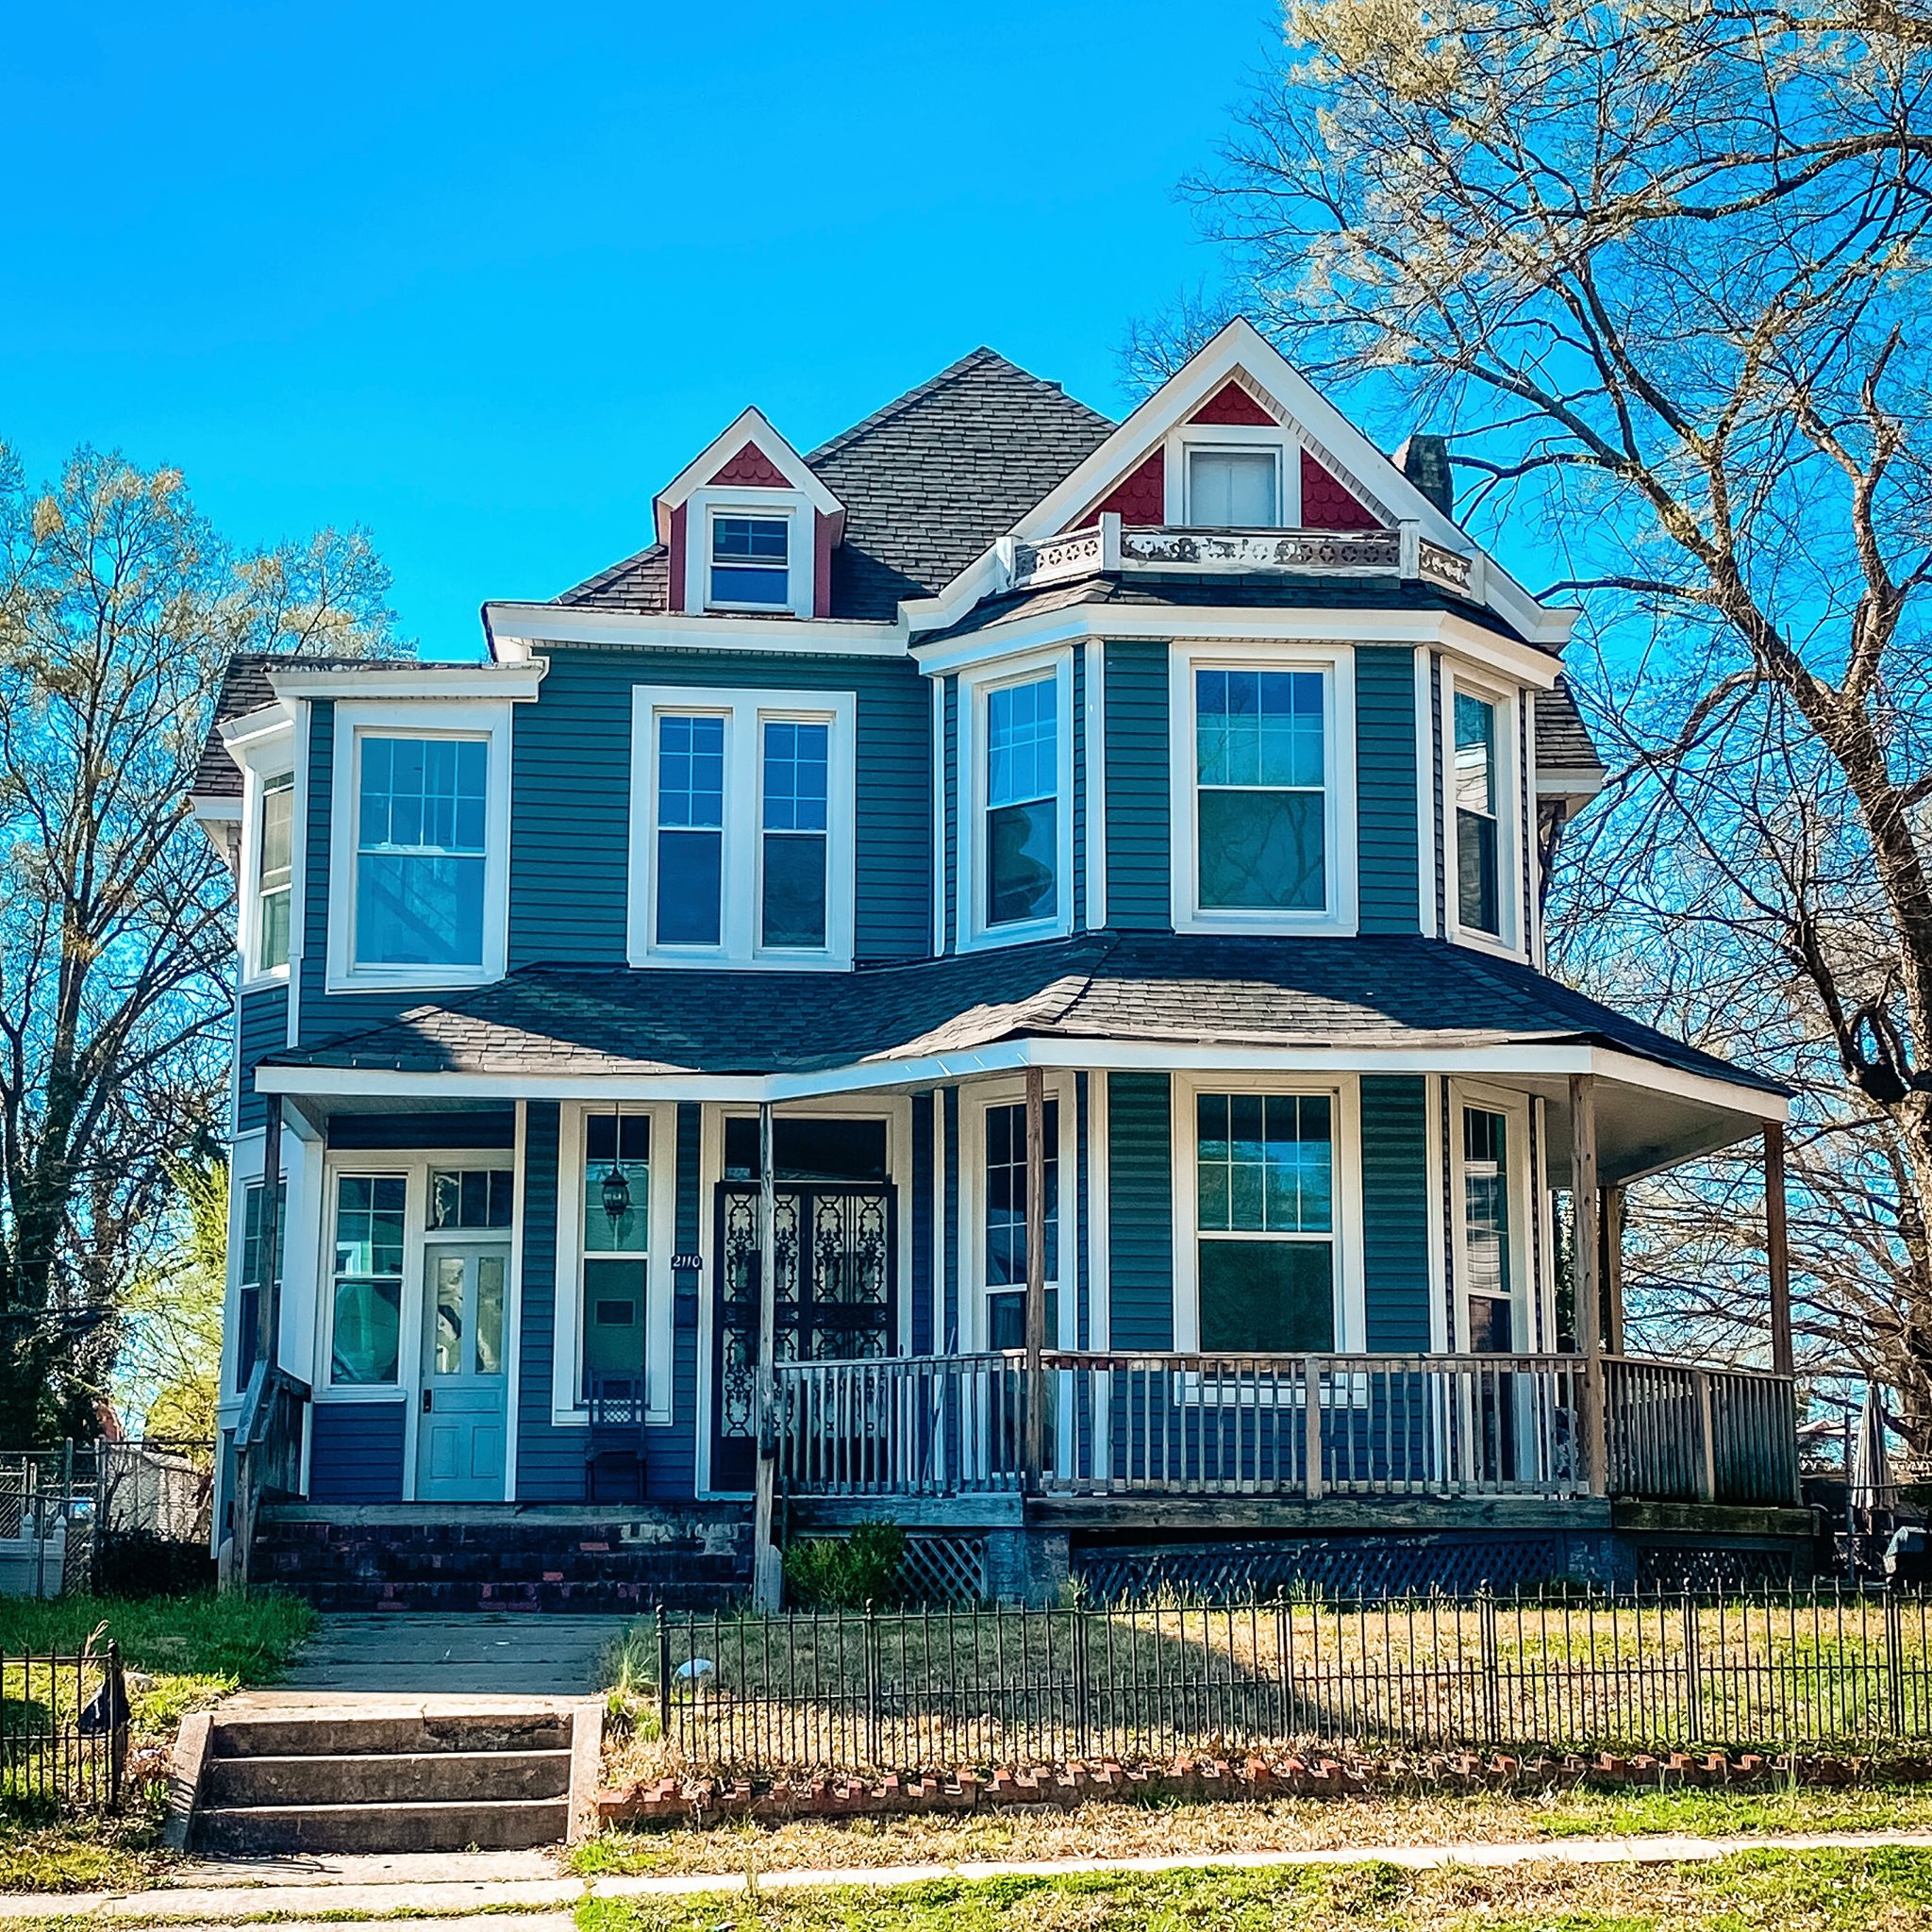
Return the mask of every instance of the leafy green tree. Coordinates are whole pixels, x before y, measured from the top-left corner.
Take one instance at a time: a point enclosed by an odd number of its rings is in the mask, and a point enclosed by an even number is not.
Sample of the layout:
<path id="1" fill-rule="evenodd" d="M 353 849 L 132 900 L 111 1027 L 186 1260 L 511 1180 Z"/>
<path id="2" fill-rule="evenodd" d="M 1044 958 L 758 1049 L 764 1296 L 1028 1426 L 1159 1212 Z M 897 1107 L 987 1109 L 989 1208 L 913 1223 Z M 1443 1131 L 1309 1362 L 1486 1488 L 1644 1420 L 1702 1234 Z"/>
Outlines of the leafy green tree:
<path id="1" fill-rule="evenodd" d="M 117 454 L 80 449 L 46 486 L 31 487 L 18 459 L 0 448 L 0 1447 L 94 1432 L 119 1333 L 117 1310 L 164 1227 L 179 1164 L 211 1146 L 225 1082 L 233 890 L 224 860 L 191 820 L 187 794 L 225 659 L 236 649 L 358 653 L 395 645 L 387 573 L 362 532 L 329 532 L 258 553 L 236 550 L 196 512 L 178 471 L 142 471 Z"/>
<path id="2" fill-rule="evenodd" d="M 175 1167 L 176 1200 L 169 1215 L 166 1241 L 155 1257 L 137 1268 L 118 1309 L 122 1341 L 113 1381 L 128 1428 L 149 1439 L 211 1441 L 214 1435 L 222 1346 L 227 1252 L 228 1164 L 218 1158 L 198 1164 L 185 1163 Z"/>

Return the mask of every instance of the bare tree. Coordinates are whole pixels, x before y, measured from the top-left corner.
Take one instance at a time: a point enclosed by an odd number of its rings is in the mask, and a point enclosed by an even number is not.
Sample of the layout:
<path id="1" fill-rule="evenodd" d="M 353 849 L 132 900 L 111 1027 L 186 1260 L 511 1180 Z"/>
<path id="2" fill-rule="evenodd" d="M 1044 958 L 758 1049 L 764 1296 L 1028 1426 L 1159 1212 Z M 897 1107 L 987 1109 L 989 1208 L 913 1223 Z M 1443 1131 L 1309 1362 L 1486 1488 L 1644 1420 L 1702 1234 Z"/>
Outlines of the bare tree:
<path id="1" fill-rule="evenodd" d="M 1914 1441 L 1932 1447 L 1932 865 L 1926 586 L 1932 579 L 1926 225 L 1932 214 L 1932 17 L 1923 1 L 1836 0 L 1801 9 L 1700 0 L 1625 5 L 1525 0 L 1309 0 L 1288 8 L 1289 54 L 1251 100 L 1216 174 L 1192 187 L 1230 267 L 1227 290 L 1131 340 L 1128 367 L 1155 376 L 1225 308 L 1243 308 L 1318 377 L 1395 399 L 1410 425 L 1448 431 L 1470 521 L 1548 594 L 1580 593 L 1596 658 L 1582 679 L 1618 781 L 1565 857 L 1563 958 L 1572 974 L 1790 1080 L 1802 1094 L 1796 1214 L 1808 1365 L 1875 1372 L 1896 1384 Z M 1638 1243 L 1668 1318 L 1734 1324 L 1757 1211 L 1722 1166 L 1676 1191 L 1651 1190 Z"/>
<path id="2" fill-rule="evenodd" d="M 113 1346 L 115 1307 L 159 1227 L 179 1160 L 208 1147 L 227 1065 L 222 1043 L 232 947 L 231 885 L 222 861 L 190 818 L 187 793 L 224 665 L 231 649 L 361 651 L 391 641 L 387 575 L 361 533 L 330 533 L 258 555 L 233 552 L 194 511 L 178 472 L 142 473 L 117 455 L 80 450 L 47 489 L 30 490 L 18 461 L 0 449 L 0 1443 L 29 1442 L 57 1428 L 91 1434 Z"/>

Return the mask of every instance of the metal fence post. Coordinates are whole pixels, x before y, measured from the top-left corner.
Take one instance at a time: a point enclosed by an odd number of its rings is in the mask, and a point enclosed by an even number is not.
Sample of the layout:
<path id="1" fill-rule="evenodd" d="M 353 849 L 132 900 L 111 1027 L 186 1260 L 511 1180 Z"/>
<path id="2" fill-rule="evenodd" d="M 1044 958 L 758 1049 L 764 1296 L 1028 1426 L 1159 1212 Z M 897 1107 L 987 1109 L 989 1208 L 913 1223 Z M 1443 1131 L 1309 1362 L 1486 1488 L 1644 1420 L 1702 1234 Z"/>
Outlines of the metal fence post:
<path id="1" fill-rule="evenodd" d="M 1905 1727 L 1905 1697 L 1902 1605 L 1897 1593 L 1889 1591 L 1884 1599 L 1890 1722 L 1892 1740 L 1903 1739 Z"/>
<path id="2" fill-rule="evenodd" d="M 1487 1591 L 1478 1599 L 1478 1627 L 1484 1687 L 1485 1743 L 1493 1745 L 1503 1743 L 1501 1711 L 1501 1675 L 1495 1602 Z"/>
<path id="3" fill-rule="evenodd" d="M 1701 1648 L 1696 1600 L 1687 1589 L 1682 1598 L 1684 1667 L 1686 1682 L 1688 1736 L 1684 1740 L 1687 1744 L 1703 1740 L 1706 1734 L 1701 1666 Z"/>
<path id="4" fill-rule="evenodd" d="M 876 1615 L 874 1604 L 869 1600 L 865 1606 L 863 1621 L 863 1659 L 867 1759 L 869 1768 L 877 1769 L 880 1763 L 878 1732 L 879 1715 L 879 1657 Z"/>
<path id="5" fill-rule="evenodd" d="M 660 1740 L 667 1744 L 671 1741 L 671 1656 L 669 1628 L 664 1607 L 659 1603 L 655 1613 L 658 1663 L 658 1700 Z"/>
<path id="6" fill-rule="evenodd" d="M 106 1696 L 110 1727 L 108 1745 L 109 1809 L 117 1812 L 120 1808 L 129 1733 L 130 1714 L 126 1696 L 122 1657 L 118 1641 L 110 1639 L 107 1648 Z"/>

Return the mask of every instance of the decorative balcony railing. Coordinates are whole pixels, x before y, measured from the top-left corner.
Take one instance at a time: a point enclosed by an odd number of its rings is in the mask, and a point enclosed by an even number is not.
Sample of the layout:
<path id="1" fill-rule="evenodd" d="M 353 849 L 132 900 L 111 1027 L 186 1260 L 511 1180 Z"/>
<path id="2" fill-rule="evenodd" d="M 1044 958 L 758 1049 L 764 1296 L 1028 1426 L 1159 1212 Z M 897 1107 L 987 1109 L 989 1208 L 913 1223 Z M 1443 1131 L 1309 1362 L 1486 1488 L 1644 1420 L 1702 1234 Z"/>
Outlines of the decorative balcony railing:
<path id="1" fill-rule="evenodd" d="M 1251 529 L 1125 525 L 1110 512 L 1089 526 L 1038 541 L 1007 539 L 1002 546 L 1009 589 L 1027 589 L 1104 573 L 1135 572 L 1374 576 L 1424 582 L 1474 600 L 1483 596 L 1481 556 L 1456 552 L 1424 537 L 1417 524 L 1357 531 Z"/>
<path id="2" fill-rule="evenodd" d="M 1047 1352 L 1035 1374 L 1023 1351 L 784 1364 L 777 1368 L 779 1484 L 791 1496 L 849 1499 L 944 1498 L 1024 1492 L 1061 1497 L 1572 1497 L 1600 1492 L 1665 1501 L 1788 1504 L 1796 1496 L 1795 1413 L 1790 1377 L 1621 1357 L 1600 1363 L 1570 1355 L 1241 1355 Z"/>

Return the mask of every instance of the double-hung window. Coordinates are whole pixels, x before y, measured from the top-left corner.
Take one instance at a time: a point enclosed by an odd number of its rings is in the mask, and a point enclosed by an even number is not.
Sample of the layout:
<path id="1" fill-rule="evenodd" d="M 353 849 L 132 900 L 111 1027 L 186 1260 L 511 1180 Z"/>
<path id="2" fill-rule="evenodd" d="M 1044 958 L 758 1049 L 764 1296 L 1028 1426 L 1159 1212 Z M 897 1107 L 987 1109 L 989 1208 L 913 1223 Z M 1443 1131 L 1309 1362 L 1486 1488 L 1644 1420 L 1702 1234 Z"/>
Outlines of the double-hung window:
<path id="1" fill-rule="evenodd" d="M 1195 1179 L 1200 1347 L 1216 1352 L 1327 1352 L 1336 1347 L 1335 1105 L 1329 1094 L 1197 1093 L 1195 1100 Z"/>
<path id="2" fill-rule="evenodd" d="M 1187 523 L 1194 526 L 1230 528 L 1274 528 L 1280 525 L 1279 455 L 1272 448 L 1196 449 L 1190 450 L 1187 458 Z"/>
<path id="3" fill-rule="evenodd" d="M 984 923 L 988 928 L 1056 919 L 1058 908 L 1059 787 L 1058 677 L 1052 675 L 1026 682 L 994 687 L 985 699 Z"/>
<path id="4" fill-rule="evenodd" d="M 716 947 L 721 942 L 724 864 L 725 718 L 719 716 L 664 714 L 658 717 L 657 850 L 656 935 L 658 945 Z"/>
<path id="5" fill-rule="evenodd" d="M 485 739 L 364 734 L 360 738 L 355 867 L 355 960 L 358 967 L 444 968 L 475 972 L 483 967 L 491 743 Z"/>
<path id="6" fill-rule="evenodd" d="M 287 1179 L 278 1184 L 273 1278 L 265 1275 L 261 1234 L 265 1190 L 262 1182 L 248 1182 L 243 1195 L 243 1226 L 238 1279 L 235 1389 L 244 1391 L 258 1354 L 261 1299 L 271 1281 L 282 1278 L 286 1251 L 287 1226 Z"/>
<path id="7" fill-rule="evenodd" d="M 829 864 L 830 725 L 826 723 L 769 718 L 761 722 L 761 800 L 759 941 L 763 949 L 822 951 L 826 944 Z"/>
<path id="8" fill-rule="evenodd" d="M 1499 858 L 1499 705 L 1458 690 L 1453 704 L 1456 861 L 1458 924 L 1463 927 L 1501 938 L 1503 930 Z"/>
<path id="9" fill-rule="evenodd" d="M 342 1175 L 336 1182 L 334 1261 L 331 1289 L 331 1382 L 337 1386 L 393 1386 L 398 1382 L 407 1179 L 403 1174 Z"/>
<path id="10" fill-rule="evenodd" d="M 721 608 L 787 608 L 791 601 L 790 584 L 790 519 L 714 512 L 711 516 L 708 604 Z"/>
<path id="11" fill-rule="evenodd" d="M 851 693 L 639 687 L 634 693 L 629 956 L 633 964 L 734 965 L 762 963 L 822 966 L 849 964 L 854 949 L 854 736 L 856 703 Z"/>
<path id="12" fill-rule="evenodd" d="M 1195 675 L 1197 894 L 1202 910 L 1321 912 L 1328 904 L 1324 674 L 1319 671 L 1200 670 Z"/>
<path id="13" fill-rule="evenodd" d="M 261 975 L 277 972 L 289 965 L 291 906 L 293 774 L 283 774 L 265 778 L 260 784 L 256 848 L 254 971 Z"/>

